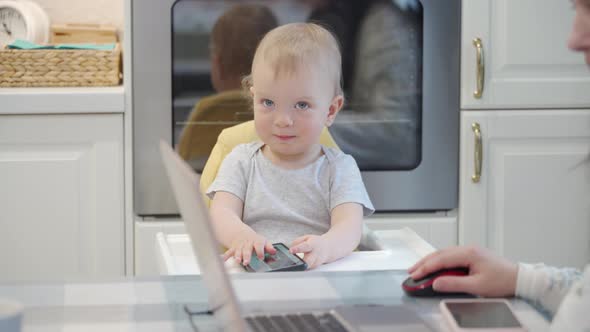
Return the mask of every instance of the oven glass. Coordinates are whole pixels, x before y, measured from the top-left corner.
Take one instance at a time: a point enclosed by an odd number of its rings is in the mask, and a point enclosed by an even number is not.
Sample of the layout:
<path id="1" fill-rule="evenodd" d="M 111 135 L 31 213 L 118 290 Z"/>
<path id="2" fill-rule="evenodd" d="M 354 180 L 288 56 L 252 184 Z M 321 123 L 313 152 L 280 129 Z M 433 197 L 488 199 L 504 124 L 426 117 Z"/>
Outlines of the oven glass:
<path id="1" fill-rule="evenodd" d="M 376 0 L 372 1 L 330 0 L 206 1 L 178 0 L 172 9 L 173 123 L 173 141 L 178 151 L 197 171 L 201 171 L 220 132 L 225 128 L 253 119 L 251 108 L 240 87 L 241 78 L 248 74 L 256 44 L 265 31 L 275 26 L 293 22 L 317 22 L 332 31 L 341 45 L 343 84 L 346 103 L 329 130 L 341 149 L 354 157 L 362 171 L 410 170 L 418 167 L 422 158 L 422 44 L 423 8 L 418 0 Z"/>

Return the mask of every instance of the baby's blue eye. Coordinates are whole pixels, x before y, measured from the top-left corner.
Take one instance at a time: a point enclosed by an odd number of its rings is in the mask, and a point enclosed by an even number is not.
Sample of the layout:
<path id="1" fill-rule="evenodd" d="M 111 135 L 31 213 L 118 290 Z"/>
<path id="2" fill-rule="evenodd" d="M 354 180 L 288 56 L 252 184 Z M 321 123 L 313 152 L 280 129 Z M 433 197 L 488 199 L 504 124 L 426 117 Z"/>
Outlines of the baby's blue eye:
<path id="1" fill-rule="evenodd" d="M 301 110 L 305 110 L 309 108 L 309 104 L 306 102 L 297 102 L 295 105 L 296 108 Z"/>
<path id="2" fill-rule="evenodd" d="M 268 107 L 272 107 L 274 104 L 275 103 L 271 100 L 267 99 L 263 99 L 262 102 L 263 106 Z"/>

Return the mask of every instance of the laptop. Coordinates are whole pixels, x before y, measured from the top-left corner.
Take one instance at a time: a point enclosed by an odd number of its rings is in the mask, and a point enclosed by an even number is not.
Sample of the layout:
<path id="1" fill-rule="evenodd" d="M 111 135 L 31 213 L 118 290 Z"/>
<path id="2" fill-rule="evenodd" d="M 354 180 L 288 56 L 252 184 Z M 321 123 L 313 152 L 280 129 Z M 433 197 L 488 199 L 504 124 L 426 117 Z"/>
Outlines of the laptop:
<path id="1" fill-rule="evenodd" d="M 294 313 L 290 311 L 283 314 L 258 312 L 254 315 L 243 315 L 238 301 L 218 250 L 219 246 L 209 219 L 209 213 L 199 188 L 200 177 L 172 148 L 168 143 L 161 141 L 160 148 L 163 161 L 179 208 L 192 244 L 192 248 L 199 264 L 202 279 L 208 292 L 208 303 L 215 320 L 224 331 L 343 331 L 365 331 L 369 332 L 398 330 L 403 331 L 433 331 L 423 320 L 412 311 L 402 306 L 344 306 L 314 311 L 307 309 Z"/>

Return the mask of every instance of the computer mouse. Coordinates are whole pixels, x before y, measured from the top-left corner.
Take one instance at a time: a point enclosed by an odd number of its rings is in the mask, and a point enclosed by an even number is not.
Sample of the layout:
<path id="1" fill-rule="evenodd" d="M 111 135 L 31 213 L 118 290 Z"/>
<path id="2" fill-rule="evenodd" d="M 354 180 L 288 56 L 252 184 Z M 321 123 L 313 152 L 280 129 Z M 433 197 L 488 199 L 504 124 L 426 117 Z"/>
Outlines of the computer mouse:
<path id="1" fill-rule="evenodd" d="M 417 297 L 440 296 L 445 296 L 468 295 L 464 293 L 456 293 L 438 292 L 433 289 L 433 283 L 438 277 L 445 276 L 464 276 L 469 274 L 468 268 L 450 268 L 437 271 L 427 275 L 419 280 L 414 280 L 409 276 L 402 284 L 402 288 L 408 295 Z"/>

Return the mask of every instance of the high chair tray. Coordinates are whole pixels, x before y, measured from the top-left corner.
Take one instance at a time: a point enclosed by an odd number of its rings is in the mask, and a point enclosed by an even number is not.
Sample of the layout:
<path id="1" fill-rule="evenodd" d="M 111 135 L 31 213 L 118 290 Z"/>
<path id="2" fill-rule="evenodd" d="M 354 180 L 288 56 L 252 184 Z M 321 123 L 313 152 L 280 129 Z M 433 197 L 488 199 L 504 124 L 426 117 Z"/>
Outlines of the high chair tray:
<path id="1" fill-rule="evenodd" d="M 376 231 L 374 232 L 385 250 L 371 251 L 356 251 L 337 261 L 307 271 L 358 271 L 381 270 L 406 270 L 421 258 L 436 249 L 409 228 L 403 228 L 395 230 Z M 156 249 L 159 272 L 163 275 L 176 275 L 201 274 L 191 246 L 190 240 L 187 234 L 171 234 L 157 233 L 156 238 Z M 245 269 L 231 258 L 224 264 L 229 273 L 245 273 Z"/>

